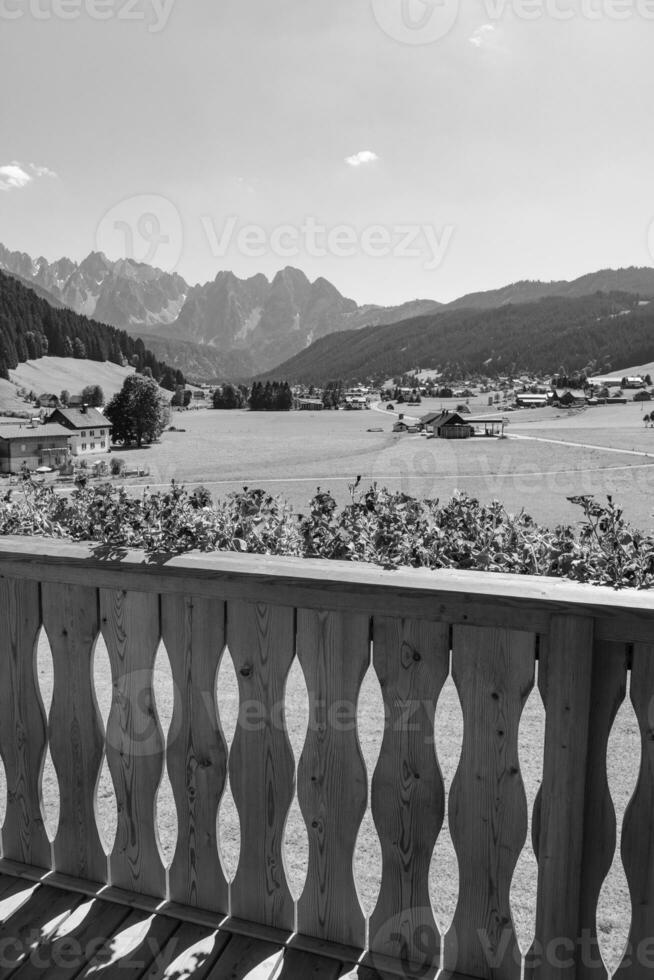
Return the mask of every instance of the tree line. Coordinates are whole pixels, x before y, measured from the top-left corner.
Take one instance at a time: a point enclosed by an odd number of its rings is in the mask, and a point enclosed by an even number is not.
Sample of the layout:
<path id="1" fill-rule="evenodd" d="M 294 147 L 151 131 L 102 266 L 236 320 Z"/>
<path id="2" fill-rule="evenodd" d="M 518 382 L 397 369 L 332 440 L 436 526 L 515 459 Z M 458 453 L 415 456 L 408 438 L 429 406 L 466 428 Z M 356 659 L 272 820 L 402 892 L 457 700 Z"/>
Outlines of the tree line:
<path id="1" fill-rule="evenodd" d="M 250 390 L 244 385 L 235 386 L 229 383 L 224 384 L 214 392 L 213 401 L 213 409 L 231 410 L 249 407 L 251 411 L 283 412 L 292 410 L 293 404 L 293 395 L 288 382 L 269 381 L 264 384 L 256 381 Z"/>
<path id="2" fill-rule="evenodd" d="M 159 361 L 140 339 L 133 338 L 125 332 L 82 316 L 67 308 L 55 308 L 18 280 L 0 271 L 0 379 L 9 380 L 9 372 L 28 360 L 36 360 L 46 356 L 70 357 L 120 365 L 131 364 L 139 374 L 148 369 L 158 383 L 170 390 L 185 382 L 182 372 Z"/>

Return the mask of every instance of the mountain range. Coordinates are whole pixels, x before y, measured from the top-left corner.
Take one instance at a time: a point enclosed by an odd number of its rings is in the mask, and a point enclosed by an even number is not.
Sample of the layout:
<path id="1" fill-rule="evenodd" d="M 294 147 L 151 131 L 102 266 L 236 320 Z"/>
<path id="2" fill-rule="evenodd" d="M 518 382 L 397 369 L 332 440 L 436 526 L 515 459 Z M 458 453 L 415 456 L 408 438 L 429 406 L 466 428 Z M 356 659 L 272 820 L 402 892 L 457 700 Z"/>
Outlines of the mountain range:
<path id="1" fill-rule="evenodd" d="M 434 301 L 413 301 L 397 307 L 361 306 L 344 296 L 324 278 L 311 282 L 301 270 L 286 267 L 270 281 L 262 274 L 241 280 L 231 272 L 220 272 L 212 282 L 191 287 L 179 276 L 127 259 L 111 262 L 103 253 L 93 252 L 78 265 L 66 257 L 50 264 L 43 256 L 35 260 L 25 253 L 11 252 L 0 244 L 0 269 L 35 285 L 75 312 L 146 338 L 149 349 L 193 377 L 231 377 L 235 373 L 245 377 L 272 368 L 320 338 L 333 332 L 395 321 L 433 311 L 441 305 Z M 196 351 L 187 345 L 194 344 L 215 350 Z"/>
<path id="2" fill-rule="evenodd" d="M 455 308 L 398 323 L 348 332 L 323 338 L 260 380 L 282 377 L 291 382 L 321 384 L 336 379 L 386 379 L 420 369 L 456 378 L 475 373 L 490 376 L 530 373 L 571 373 L 583 370 L 603 373 L 629 365 L 654 361 L 654 302 L 629 293 L 599 292 L 576 298 L 553 296 L 529 303 L 508 304 L 492 309 Z"/>
<path id="3" fill-rule="evenodd" d="M 50 263 L 43 256 L 33 260 L 27 253 L 11 252 L 0 243 L 0 269 L 44 289 L 59 302 L 80 314 L 123 330 L 136 327 L 140 330 L 174 321 L 183 307 L 189 288 L 181 276 L 168 274 L 148 265 L 127 260 L 109 261 L 103 253 L 91 252 L 79 265 L 66 257 Z"/>
<path id="4" fill-rule="evenodd" d="M 411 301 L 399 306 L 360 305 L 344 296 L 324 277 L 311 282 L 302 271 L 288 266 L 270 280 L 261 273 L 242 280 L 232 272 L 220 271 L 212 282 L 191 286 L 181 277 L 128 259 L 113 261 L 95 251 L 78 264 L 65 257 L 51 264 L 44 258 L 33 259 L 25 253 L 10 251 L 0 244 L 0 269 L 17 277 L 53 302 L 142 338 L 157 357 L 195 380 L 245 380 L 252 377 L 296 372 L 299 365 L 314 363 L 314 344 L 320 353 L 351 343 L 350 333 L 435 318 L 458 311 L 487 312 L 508 307 L 520 307 L 559 297 L 572 300 L 599 294 L 628 294 L 633 297 L 654 298 L 654 268 L 602 270 L 568 282 L 521 281 L 495 290 L 468 294 L 446 305 L 430 299 Z M 353 367 L 346 376 L 356 375 Z"/>
<path id="5" fill-rule="evenodd" d="M 649 298 L 654 297 L 654 267 L 631 267 L 616 270 L 606 269 L 585 275 L 571 281 L 557 281 L 545 282 L 534 280 L 520 281 L 501 288 L 482 292 L 470 293 L 446 305 L 448 309 L 493 309 L 509 304 L 521 304 L 535 302 L 545 298 L 560 297 L 574 299 L 597 293 L 622 292 Z"/>

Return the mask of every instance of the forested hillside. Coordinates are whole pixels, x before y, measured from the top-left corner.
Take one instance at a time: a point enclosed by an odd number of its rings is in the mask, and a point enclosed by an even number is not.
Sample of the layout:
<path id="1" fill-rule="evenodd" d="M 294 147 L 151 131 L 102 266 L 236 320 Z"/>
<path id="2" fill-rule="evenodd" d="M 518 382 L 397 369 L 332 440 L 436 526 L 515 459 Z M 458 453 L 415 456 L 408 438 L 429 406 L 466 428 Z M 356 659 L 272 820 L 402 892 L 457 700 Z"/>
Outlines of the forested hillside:
<path id="1" fill-rule="evenodd" d="M 17 279 L 0 272 L 0 378 L 8 380 L 10 371 L 25 361 L 38 359 L 46 355 L 64 357 L 86 358 L 96 361 L 109 361 L 116 364 L 131 363 L 140 371 L 150 368 L 155 379 L 165 386 L 173 389 L 175 385 L 184 383 L 183 375 L 157 359 L 141 340 L 132 338 L 125 332 L 89 319 L 66 308 L 56 308 Z"/>
<path id="2" fill-rule="evenodd" d="M 553 373 L 563 366 L 569 372 L 583 369 L 593 362 L 599 371 L 654 360 L 654 302 L 644 304 L 637 296 L 621 293 L 597 294 L 578 299 L 550 298 L 534 303 L 509 305 L 493 310 L 448 310 L 395 324 L 336 334 L 321 339 L 262 379 L 272 377 L 317 384 L 336 378 L 348 379 L 392 377 L 417 368 L 442 371 L 453 376 L 469 373 L 483 373 L 491 376 L 524 372 Z"/>

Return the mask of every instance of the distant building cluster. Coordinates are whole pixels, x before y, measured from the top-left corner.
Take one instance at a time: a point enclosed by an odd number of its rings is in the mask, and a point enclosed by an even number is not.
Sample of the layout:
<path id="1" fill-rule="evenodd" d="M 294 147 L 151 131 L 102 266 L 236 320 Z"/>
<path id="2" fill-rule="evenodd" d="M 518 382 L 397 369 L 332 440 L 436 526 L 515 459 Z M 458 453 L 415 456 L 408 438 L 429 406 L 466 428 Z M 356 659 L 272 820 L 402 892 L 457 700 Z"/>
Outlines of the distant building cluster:
<path id="1" fill-rule="evenodd" d="M 346 389 L 338 382 L 323 388 L 317 388 L 313 386 L 294 386 L 293 391 L 293 408 L 298 411 L 318 411 L 339 409 L 350 411 L 370 410 L 375 394 L 371 388 L 361 385 Z"/>

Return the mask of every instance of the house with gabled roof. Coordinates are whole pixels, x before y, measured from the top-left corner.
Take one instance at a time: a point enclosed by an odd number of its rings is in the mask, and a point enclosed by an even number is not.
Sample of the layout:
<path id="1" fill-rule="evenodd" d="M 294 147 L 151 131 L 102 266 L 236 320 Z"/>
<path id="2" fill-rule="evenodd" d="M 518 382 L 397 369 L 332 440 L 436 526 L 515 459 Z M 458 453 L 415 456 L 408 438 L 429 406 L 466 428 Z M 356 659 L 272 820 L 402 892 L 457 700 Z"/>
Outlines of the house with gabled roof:
<path id="1" fill-rule="evenodd" d="M 443 439 L 466 439 L 474 436 L 474 428 L 457 412 L 444 411 L 439 413 L 431 413 L 421 418 L 420 422 L 423 428 L 432 436 Z"/>
<path id="2" fill-rule="evenodd" d="M 58 424 L 37 425 L 32 424 L 26 425 L 0 425 L 0 473 L 17 474 L 26 469 L 32 472 L 41 467 L 56 469 L 63 465 L 69 457 L 70 449 L 70 431 Z"/>
<path id="3" fill-rule="evenodd" d="M 74 456 L 96 455 L 110 452 L 112 424 L 98 409 L 85 406 L 79 408 L 59 408 L 52 412 L 47 421 L 61 425 L 70 432 L 70 441 L 71 451 Z"/>

